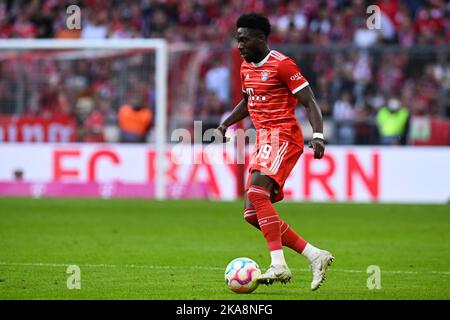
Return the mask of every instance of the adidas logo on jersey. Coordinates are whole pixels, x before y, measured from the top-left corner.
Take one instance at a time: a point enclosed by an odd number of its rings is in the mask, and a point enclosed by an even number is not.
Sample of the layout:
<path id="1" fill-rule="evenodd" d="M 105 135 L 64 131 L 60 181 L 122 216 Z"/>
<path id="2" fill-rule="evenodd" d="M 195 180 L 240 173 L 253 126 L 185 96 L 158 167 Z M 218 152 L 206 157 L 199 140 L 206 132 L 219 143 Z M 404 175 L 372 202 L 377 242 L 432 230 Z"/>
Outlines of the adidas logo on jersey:
<path id="1" fill-rule="evenodd" d="M 247 74 L 245 78 L 245 80 L 249 80 L 250 78 L 249 74 Z"/>

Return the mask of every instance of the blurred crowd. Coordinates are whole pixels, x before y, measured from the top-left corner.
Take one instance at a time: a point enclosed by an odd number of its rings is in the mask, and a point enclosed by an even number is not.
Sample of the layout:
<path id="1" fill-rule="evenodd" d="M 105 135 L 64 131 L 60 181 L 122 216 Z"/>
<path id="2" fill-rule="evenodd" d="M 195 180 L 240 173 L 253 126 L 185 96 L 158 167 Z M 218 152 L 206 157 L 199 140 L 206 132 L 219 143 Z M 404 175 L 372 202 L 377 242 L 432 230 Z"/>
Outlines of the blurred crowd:
<path id="1" fill-rule="evenodd" d="M 121 137 L 127 137 L 134 141 L 130 134 L 119 132 L 118 127 L 122 126 L 125 131 L 140 135 L 148 133 L 149 126 L 153 123 L 154 103 L 154 52 L 130 52 L 122 50 L 100 50 L 87 56 L 81 51 L 61 51 L 27 52 L 23 54 L 8 52 L 0 56 L 0 115 L 20 114 L 26 117 L 34 117 L 57 121 L 73 119 L 77 126 L 77 141 L 87 142 L 124 141 Z M 146 124 L 130 125 L 130 119 L 138 122 L 142 121 Z M 122 108 L 125 112 L 119 112 Z"/>
<path id="2" fill-rule="evenodd" d="M 80 1 L 36 0 L 1 0 L 0 5 L 0 38 L 51 38 L 56 37 L 107 38 L 164 37 L 171 42 L 189 42 L 228 43 L 233 33 L 236 19 L 241 13 L 254 11 L 266 14 L 273 24 L 272 42 L 283 42 L 324 44 L 337 43 L 346 44 L 356 42 L 366 45 L 379 41 L 410 46 L 414 44 L 431 44 L 436 45 L 448 43 L 450 39 L 449 4 L 444 0 L 390 0 L 376 1 L 354 0 L 325 0 L 317 1 L 295 0 L 185 0 L 88 0 Z M 66 8 L 74 3 L 81 8 L 82 30 L 71 34 L 66 29 Z M 367 17 L 367 7 L 374 4 L 381 8 L 381 34 L 365 29 Z"/>
<path id="3" fill-rule="evenodd" d="M 395 110 L 406 108 L 409 118 L 425 116 L 432 117 L 440 116 L 450 119 L 450 68 L 448 64 L 450 57 L 449 50 L 445 53 L 440 52 L 413 50 L 382 51 L 359 49 L 350 50 L 322 53 L 300 54 L 296 59 L 302 62 L 302 71 L 307 77 L 316 94 L 318 102 L 326 118 L 332 119 L 335 126 L 335 132 L 336 142 L 350 144 L 373 144 L 381 140 L 376 129 L 380 129 L 375 120 L 379 111 L 385 107 Z M 407 125 L 402 133 L 407 134 Z"/>
<path id="4" fill-rule="evenodd" d="M 228 49 L 233 45 L 236 17 L 245 12 L 260 12 L 269 16 L 273 29 L 269 43 L 297 61 L 314 89 L 325 117 L 333 121 L 337 143 L 375 143 L 383 140 L 379 136 L 383 130 L 378 122 L 387 117 L 375 117 L 384 108 L 393 111 L 406 110 L 409 117 L 420 115 L 438 115 L 450 118 L 450 81 L 449 52 L 432 49 L 446 47 L 450 41 L 450 2 L 442 0 L 391 0 L 375 1 L 353 0 L 324 0 L 318 1 L 296 0 L 188 0 L 184 1 L 166 0 L 101 0 L 68 1 L 48 0 L 14 1 L 0 0 L 0 38 L 142 38 L 164 37 L 172 44 L 205 44 L 225 48 L 219 59 L 211 59 L 211 55 L 205 55 L 196 75 L 200 80 L 194 86 L 182 82 L 169 102 L 174 125 L 190 123 L 198 119 L 203 119 L 207 127 L 217 127 L 222 115 L 231 108 L 231 68 Z M 133 88 L 133 94 L 116 92 L 121 80 L 114 76 L 126 68 L 139 69 L 137 61 L 118 62 L 106 58 L 100 63 L 80 60 L 74 63 L 43 67 L 41 71 L 34 71 L 38 78 L 43 74 L 48 75 L 38 90 L 31 90 L 21 112 L 47 115 L 56 112 L 76 115 L 80 129 L 78 140 L 83 141 L 105 141 L 104 130 L 108 123 L 120 125 L 118 108 L 125 105 L 137 109 L 148 108 L 153 114 L 154 100 L 153 74 L 145 75 L 137 71 L 128 73 L 127 88 Z M 12 97 L 7 97 L 13 84 L 7 79 L 15 76 L 14 67 L 1 59 L 0 64 L 0 113 L 11 113 Z M 77 4 L 81 9 L 81 30 L 69 30 L 66 25 L 67 6 Z M 369 15 L 366 10 L 369 5 L 377 5 L 380 10 L 380 29 L 367 29 L 366 24 Z M 317 46 L 336 46 L 336 50 L 311 50 L 304 53 L 294 47 L 299 44 Z M 401 49 L 376 51 L 377 45 L 397 45 Z M 193 93 L 194 97 L 186 100 L 186 93 Z M 341 46 L 352 46 L 345 50 L 337 50 Z M 405 124 L 402 135 L 406 133 L 409 126 Z M 306 117 L 300 110 L 299 118 Z M 427 50 L 418 50 L 425 45 Z"/>

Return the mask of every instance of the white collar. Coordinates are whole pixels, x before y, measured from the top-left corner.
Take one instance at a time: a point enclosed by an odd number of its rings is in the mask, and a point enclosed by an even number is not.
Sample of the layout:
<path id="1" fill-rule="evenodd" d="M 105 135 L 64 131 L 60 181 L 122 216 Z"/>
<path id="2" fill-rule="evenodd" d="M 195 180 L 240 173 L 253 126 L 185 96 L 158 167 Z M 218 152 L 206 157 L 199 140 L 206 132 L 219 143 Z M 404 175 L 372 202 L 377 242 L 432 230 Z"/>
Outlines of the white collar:
<path id="1" fill-rule="evenodd" d="M 252 65 L 255 67 L 259 67 L 263 65 L 269 58 L 273 50 L 269 50 L 271 51 L 259 62 L 257 63 L 253 63 L 252 61 Z"/>

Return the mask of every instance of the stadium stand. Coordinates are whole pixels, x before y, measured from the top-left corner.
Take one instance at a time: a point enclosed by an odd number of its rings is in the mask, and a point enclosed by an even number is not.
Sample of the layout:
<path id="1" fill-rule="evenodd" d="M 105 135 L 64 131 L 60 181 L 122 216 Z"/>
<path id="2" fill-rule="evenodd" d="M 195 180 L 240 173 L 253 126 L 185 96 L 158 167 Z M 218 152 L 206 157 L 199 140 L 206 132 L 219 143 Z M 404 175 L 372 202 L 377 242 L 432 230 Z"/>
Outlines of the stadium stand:
<path id="1" fill-rule="evenodd" d="M 176 93 L 169 98 L 170 128 L 191 126 L 193 121 L 200 117 L 209 128 L 219 124 L 221 115 L 232 107 L 233 90 L 215 87 L 210 78 L 220 77 L 221 81 L 232 81 L 231 71 L 234 62 L 230 54 L 233 43 L 234 21 L 243 12 L 255 11 L 268 14 L 274 28 L 270 41 L 274 48 L 280 48 L 297 60 L 314 88 L 325 117 L 335 133 L 329 142 L 341 144 L 380 144 L 374 119 L 379 109 L 385 106 L 389 99 L 397 99 L 412 115 L 409 144 L 449 144 L 449 138 L 441 138 L 434 142 L 417 133 L 426 122 L 430 133 L 437 122 L 440 132 L 448 132 L 450 113 L 450 53 L 447 47 L 450 40 L 450 3 L 441 0 L 371 1 L 356 0 L 298 1 L 266 0 L 233 1 L 213 0 L 176 1 L 172 0 L 106 1 L 87 0 L 78 2 L 82 13 L 82 31 L 67 30 L 65 23 L 68 1 L 36 0 L 32 1 L 0 1 L 0 38 L 144 38 L 165 37 L 172 47 L 170 86 L 177 87 Z M 118 95 L 112 75 L 114 57 L 102 60 L 101 64 L 87 60 L 76 61 L 65 69 L 49 64 L 31 70 L 37 79 L 45 75 L 46 82 L 32 88 L 24 84 L 27 97 L 18 102 L 14 86 L 22 60 L 12 54 L 0 57 L 0 119 L 12 114 L 46 119 L 54 117 L 75 119 L 77 124 L 76 141 L 115 141 L 117 134 L 102 136 L 106 128 L 118 126 L 117 111 L 128 97 Z M 367 29 L 365 25 L 367 17 L 366 8 L 373 3 L 381 8 L 381 31 Z M 137 72 L 127 80 L 139 86 L 138 92 L 148 97 L 145 104 L 152 108 L 154 96 L 152 83 L 144 82 Z M 194 75 L 199 81 L 194 85 L 185 85 L 185 79 Z M 21 57 L 31 62 L 36 56 Z M 196 68 L 191 65 L 201 57 Z M 299 119 L 305 119 L 303 114 L 299 110 Z"/>

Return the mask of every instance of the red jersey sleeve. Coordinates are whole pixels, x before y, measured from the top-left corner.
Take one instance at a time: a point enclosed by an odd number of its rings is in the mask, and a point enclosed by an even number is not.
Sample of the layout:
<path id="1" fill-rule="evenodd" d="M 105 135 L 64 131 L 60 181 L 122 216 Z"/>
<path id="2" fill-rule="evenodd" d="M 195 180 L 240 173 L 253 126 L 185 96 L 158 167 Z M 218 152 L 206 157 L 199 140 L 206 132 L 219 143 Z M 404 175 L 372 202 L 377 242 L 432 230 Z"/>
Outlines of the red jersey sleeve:
<path id="1" fill-rule="evenodd" d="M 278 66 L 278 75 L 283 83 L 285 83 L 292 93 L 294 94 L 296 93 L 305 87 L 309 85 L 307 79 L 301 74 L 301 70 L 297 65 L 292 59 L 288 58 L 280 62 Z"/>

